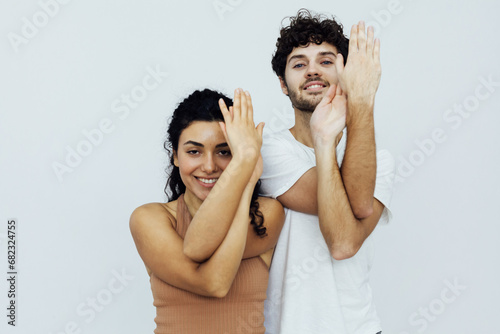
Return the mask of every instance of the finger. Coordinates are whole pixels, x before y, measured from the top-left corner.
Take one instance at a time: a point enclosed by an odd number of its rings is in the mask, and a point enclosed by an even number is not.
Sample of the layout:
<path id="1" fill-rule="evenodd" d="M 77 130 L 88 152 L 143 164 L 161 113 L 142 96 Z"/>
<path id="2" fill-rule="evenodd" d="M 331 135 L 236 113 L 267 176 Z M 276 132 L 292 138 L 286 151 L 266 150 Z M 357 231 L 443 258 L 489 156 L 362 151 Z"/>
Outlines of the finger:
<path id="1" fill-rule="evenodd" d="M 343 92 L 341 88 L 340 85 L 337 85 L 336 92 L 336 97 L 337 95 L 340 96 L 344 93 Z"/>
<path id="2" fill-rule="evenodd" d="M 357 34 L 358 42 L 357 40 L 358 48 L 359 52 L 366 52 L 366 40 L 365 25 L 364 21 L 360 21 L 358 25 L 358 36 Z"/>
<path id="3" fill-rule="evenodd" d="M 253 119 L 253 106 L 251 96 L 249 92 L 247 90 L 245 93 L 247 101 L 247 117 L 249 122 L 253 124 L 254 120 Z"/>
<path id="4" fill-rule="evenodd" d="M 219 106 L 225 122 L 230 122 L 232 119 L 231 113 L 229 112 L 225 103 L 223 99 L 221 97 L 219 100 Z M 232 108 L 231 106 L 230 109 Z"/>
<path id="5" fill-rule="evenodd" d="M 358 52 L 358 40 L 357 36 L 358 32 L 358 27 L 357 25 L 353 25 L 351 29 L 349 44 L 349 52 L 350 54 L 354 54 Z"/>
<path id="6" fill-rule="evenodd" d="M 370 55 L 372 55 L 374 50 L 374 28 L 371 26 L 369 26 L 367 32 L 367 41 L 366 45 L 367 49 L 367 53 Z"/>
<path id="7" fill-rule="evenodd" d="M 257 126 L 256 128 L 259 134 L 260 138 L 262 138 L 263 132 L 263 131 L 265 124 L 264 122 L 260 122 Z"/>
<path id="8" fill-rule="evenodd" d="M 335 64 L 336 70 L 339 75 L 343 72 L 344 68 L 344 60 L 343 56 L 340 52 L 336 54 Z"/>
<path id="9" fill-rule="evenodd" d="M 331 84 L 327 92 L 323 98 L 317 106 L 324 105 L 331 103 L 334 97 L 335 97 L 336 85 Z"/>
<path id="10" fill-rule="evenodd" d="M 373 55 L 374 59 L 378 62 L 380 62 L 380 39 L 376 38 L 374 42 Z"/>
<path id="11" fill-rule="evenodd" d="M 243 90 L 241 88 L 240 91 L 240 119 L 243 121 L 247 121 L 248 108 L 247 107 L 247 96 Z"/>
<path id="12" fill-rule="evenodd" d="M 239 120 L 241 111 L 241 101 L 240 90 L 241 89 L 237 88 L 234 93 L 233 112 L 233 120 Z"/>
<path id="13" fill-rule="evenodd" d="M 343 84 L 342 83 L 342 77 L 344 70 L 344 59 L 341 53 L 338 53 L 336 56 L 335 62 L 336 72 L 337 70 L 337 75 L 339 79 L 339 85 Z"/>
<path id="14" fill-rule="evenodd" d="M 337 146 L 340 142 L 343 136 L 343 131 L 342 131 L 337 135 L 336 140 L 336 145 L 334 146 Z"/>
<path id="15" fill-rule="evenodd" d="M 218 122 L 221 129 L 225 138 L 226 142 L 229 146 L 229 141 L 227 135 L 226 128 L 226 124 L 223 122 Z"/>

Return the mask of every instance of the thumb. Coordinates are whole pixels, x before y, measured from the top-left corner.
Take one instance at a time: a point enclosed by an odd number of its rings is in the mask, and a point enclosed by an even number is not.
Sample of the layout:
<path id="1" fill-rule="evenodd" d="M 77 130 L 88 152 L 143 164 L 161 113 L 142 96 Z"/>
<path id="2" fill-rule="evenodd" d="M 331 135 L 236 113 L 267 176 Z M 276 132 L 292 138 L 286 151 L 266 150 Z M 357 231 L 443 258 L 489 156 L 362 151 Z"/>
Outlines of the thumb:
<path id="1" fill-rule="evenodd" d="M 333 84 L 331 84 L 327 92 L 318 105 L 319 106 L 325 105 L 331 103 L 334 98 L 336 94 L 337 85 Z"/>
<path id="2" fill-rule="evenodd" d="M 339 84 L 341 87 L 345 89 L 346 88 L 341 86 L 343 86 L 343 73 L 345 68 L 344 63 L 344 59 L 341 53 L 338 53 L 335 61 L 335 65 L 337 73 Z"/>
<path id="3" fill-rule="evenodd" d="M 339 82 L 339 85 L 343 86 L 342 85 L 343 73 L 345 68 L 344 63 L 344 59 L 341 53 L 338 53 L 336 58 L 335 61 L 335 65 Z"/>
<path id="4" fill-rule="evenodd" d="M 263 131 L 265 124 L 264 122 L 260 122 L 257 126 L 256 128 L 260 136 L 261 138 L 263 134 Z"/>
<path id="5" fill-rule="evenodd" d="M 340 96 L 343 95 L 343 92 L 340 85 L 341 84 L 337 85 L 336 94 L 336 96 Z"/>
<path id="6" fill-rule="evenodd" d="M 338 74 L 340 75 L 343 73 L 344 67 L 344 59 L 342 54 L 340 53 L 338 53 L 335 60 L 335 66 Z"/>

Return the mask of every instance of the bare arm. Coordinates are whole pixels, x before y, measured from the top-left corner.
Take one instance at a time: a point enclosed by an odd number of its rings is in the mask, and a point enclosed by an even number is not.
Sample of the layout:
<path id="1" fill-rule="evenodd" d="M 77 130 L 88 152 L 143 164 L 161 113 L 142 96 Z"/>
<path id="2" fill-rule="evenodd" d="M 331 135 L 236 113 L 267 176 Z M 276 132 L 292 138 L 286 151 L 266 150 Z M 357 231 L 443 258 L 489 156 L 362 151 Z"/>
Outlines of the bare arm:
<path id="1" fill-rule="evenodd" d="M 174 219 L 162 205 L 157 203 L 145 205 L 135 210 L 131 217 L 130 224 L 131 231 L 139 253 L 147 268 L 162 280 L 174 286 L 200 295 L 218 297 L 224 297 L 229 290 L 240 265 L 245 247 L 249 221 L 248 214 L 248 208 L 251 198 L 251 192 L 246 188 L 241 197 L 241 201 L 230 228 L 221 244 L 209 259 L 201 264 L 183 254 L 183 241 L 172 226 Z"/>
<path id="2" fill-rule="evenodd" d="M 259 208 L 264 218 L 264 225 L 266 228 L 266 237 L 259 237 L 255 232 L 253 225 L 249 224 L 247 236 L 246 245 L 243 256 L 244 259 L 261 255 L 276 246 L 285 219 L 285 215 L 283 207 L 279 201 L 270 198 L 260 197 L 258 200 L 259 204 Z"/>
<path id="3" fill-rule="evenodd" d="M 248 182 L 245 187 L 252 192 L 262 172 L 262 160 L 260 156 L 260 149 L 262 142 L 262 123 L 256 128 L 253 121 L 253 113 L 251 96 L 237 88 L 235 92 L 234 105 L 232 109 L 228 110 L 223 101 L 220 106 L 225 122 L 221 125 L 235 160 L 256 159 L 257 163 L 253 162 L 251 175 L 245 179 L 245 174 L 237 170 L 232 171 L 227 179 L 218 181 L 199 210 L 202 214 L 195 218 L 188 229 L 184 242 L 184 253 L 193 260 L 200 262 L 210 258 L 228 232 L 231 225 L 231 216 L 225 207 L 238 199 L 234 190 L 235 183 Z M 266 221 L 266 227 L 272 232 L 271 237 L 267 237 L 257 240 L 250 224 L 248 237 L 252 248 L 246 252 L 247 256 L 255 256 L 265 252 L 274 246 L 281 228 L 279 224 L 280 219 L 275 219 L 273 212 L 267 212 L 269 217 Z M 224 215 L 218 208 L 223 208 Z M 276 221 L 279 226 L 273 226 Z M 247 205 L 247 218 L 249 212 Z M 210 199 L 209 204 L 204 205 Z M 278 233 L 274 233 L 278 227 Z"/>
<path id="4" fill-rule="evenodd" d="M 373 212 L 373 198 L 376 174 L 376 154 L 373 111 L 375 96 L 380 80 L 381 71 L 380 60 L 380 42 L 374 39 L 373 27 L 369 27 L 366 35 L 364 22 L 352 26 L 349 47 L 349 56 L 344 69 L 342 54 L 339 54 L 336 60 L 336 66 L 340 84 L 347 96 L 348 108 L 346 120 L 347 132 L 346 149 L 341 168 L 341 174 L 353 213 L 359 219 L 369 217 Z"/>
<path id="5" fill-rule="evenodd" d="M 260 199 L 262 214 L 271 227 L 268 231 L 269 236 L 262 240 L 258 239 L 254 232 L 249 230 L 250 223 L 249 214 L 249 208 L 255 183 L 259 178 L 254 178 L 249 181 L 242 194 L 234 217 L 232 217 L 232 223 L 223 240 L 210 258 L 202 263 L 193 260 L 183 253 L 183 241 L 172 226 L 176 219 L 160 204 L 156 203 L 144 205 L 135 210 L 130 219 L 130 228 L 139 253 L 148 270 L 164 281 L 174 286 L 200 295 L 218 297 L 224 297 L 230 288 L 240 265 L 245 252 L 254 252 L 258 249 L 259 254 L 275 246 L 284 218 L 283 207 L 275 200 L 264 198 Z M 253 247 L 246 247 L 248 239 L 252 243 Z M 224 207 L 219 207 L 220 211 L 224 211 Z M 199 209 L 195 216 L 199 214 Z M 250 237 L 247 232 L 251 232 Z"/>
<path id="6" fill-rule="evenodd" d="M 331 150 L 326 145 L 321 152 L 317 152 L 316 156 L 318 172 L 318 200 L 320 228 L 331 254 L 335 259 L 340 260 L 354 256 L 361 247 L 366 238 L 369 236 L 376 226 L 382 214 L 384 207 L 382 203 L 375 199 L 371 208 L 372 213 L 367 217 L 362 219 L 358 219 L 353 212 L 347 195 L 339 168 L 337 163 L 335 150 Z"/>
<path id="7" fill-rule="evenodd" d="M 337 87 L 336 94 L 327 94 L 315 110 L 310 123 L 316 156 L 318 190 L 317 188 L 318 214 L 322 233 L 333 257 L 337 259 L 344 259 L 354 256 L 375 227 L 384 209 L 383 204 L 373 199 L 376 175 L 376 155 L 373 116 L 373 105 L 380 78 L 379 42 L 374 40 L 373 29 L 369 27 L 366 37 L 364 22 L 352 27 L 349 48 L 349 56 L 347 64 L 344 69 L 342 55 L 337 56 L 336 63 L 340 85 L 345 91 Z M 342 128 L 342 120 L 347 127 L 347 145 L 341 172 L 338 166 L 335 141 Z"/>
<path id="8" fill-rule="evenodd" d="M 239 162 L 237 157 L 233 157 L 230 163 L 199 208 L 196 214 L 193 218 L 185 236 L 183 246 L 184 254 L 196 262 L 202 262 L 211 257 L 219 246 L 226 236 L 233 222 L 237 210 L 246 200 L 241 195 L 245 189 L 248 193 L 248 181 L 255 165 L 255 162 L 249 161 L 244 161 Z M 249 203 L 246 212 L 246 216 L 248 219 L 249 208 Z"/>
<path id="9" fill-rule="evenodd" d="M 346 97 L 339 86 L 332 86 L 327 93 L 312 115 L 310 123 L 316 158 L 316 166 L 304 174 L 295 185 L 284 194 L 278 198 L 285 206 L 289 205 L 300 206 L 313 214 L 316 208 L 322 233 L 333 257 L 337 259 L 343 259 L 353 256 L 358 250 L 377 224 L 383 210 L 383 205 L 375 200 L 371 206 L 372 213 L 368 217 L 361 219 L 356 218 L 350 203 L 338 165 L 336 154 L 336 148 L 340 134 L 345 125 L 346 111 Z M 316 200 L 316 207 L 311 206 L 312 200 L 302 203 L 298 201 L 302 197 L 310 197 Z"/>
<path id="10" fill-rule="evenodd" d="M 262 160 L 260 156 L 260 148 L 262 137 L 262 124 L 255 128 L 252 121 L 245 124 L 244 111 L 236 109 L 229 122 L 226 138 L 234 155 L 231 161 L 196 213 L 188 230 L 188 234 L 194 222 L 198 222 L 199 231 L 191 237 L 194 242 L 206 240 L 207 236 L 204 232 L 203 227 L 217 227 L 217 217 L 226 216 L 230 223 L 228 229 L 222 232 L 222 240 L 208 240 L 203 247 L 215 245 L 214 249 L 203 263 L 185 254 L 186 244 L 173 228 L 174 217 L 160 204 L 150 204 L 139 208 L 131 215 L 130 226 L 138 251 L 147 268 L 162 280 L 177 287 L 200 295 L 222 297 L 226 295 L 230 288 L 244 255 L 250 225 L 249 210 L 253 190 L 262 172 Z M 284 219 L 283 208 L 275 200 L 261 199 L 262 209 L 266 221 L 280 228 L 270 229 L 272 236 L 265 241 L 254 241 L 254 237 L 249 238 L 253 245 L 248 251 L 253 252 L 260 248 L 263 253 L 274 246 Z M 253 145 L 240 147 L 242 140 Z M 228 199 L 222 195 L 227 193 L 233 196 Z M 243 130 L 253 129 L 250 135 Z M 229 113 L 226 108 L 222 113 Z M 231 216 L 228 212 L 235 212 Z M 236 204 L 235 208 L 229 207 Z"/>
<path id="11" fill-rule="evenodd" d="M 349 202 L 355 216 L 359 219 L 369 217 L 373 212 L 373 197 L 375 185 L 376 171 L 376 150 L 373 117 L 373 106 L 363 105 L 358 105 L 355 103 L 350 103 L 351 99 L 348 99 L 348 109 L 350 113 L 358 108 L 372 110 L 364 114 L 359 114 L 351 118 L 351 122 L 347 124 L 347 133 L 346 148 L 341 168 L 341 176 L 348 196 Z"/>
<path id="12" fill-rule="evenodd" d="M 378 40 L 374 40 L 373 29 L 369 28 L 366 39 L 364 23 L 352 26 L 347 64 L 344 68 L 342 56 L 339 52 L 335 63 L 339 78 L 339 82 L 347 101 L 347 112 L 345 116 L 345 123 L 347 130 L 346 149 L 341 168 L 341 175 L 351 208 L 355 216 L 360 219 L 370 216 L 373 211 L 373 198 L 376 174 L 376 150 L 374 133 L 373 112 L 374 101 L 381 75 L 380 56 L 380 44 Z M 285 193 L 277 198 L 284 206 L 297 211 L 312 214 L 318 214 L 318 169 L 314 167 L 308 171 Z M 322 125 L 320 119 L 317 130 L 312 129 L 313 136 L 315 131 L 321 131 Z M 336 137 L 332 136 L 327 139 L 333 143 Z"/>

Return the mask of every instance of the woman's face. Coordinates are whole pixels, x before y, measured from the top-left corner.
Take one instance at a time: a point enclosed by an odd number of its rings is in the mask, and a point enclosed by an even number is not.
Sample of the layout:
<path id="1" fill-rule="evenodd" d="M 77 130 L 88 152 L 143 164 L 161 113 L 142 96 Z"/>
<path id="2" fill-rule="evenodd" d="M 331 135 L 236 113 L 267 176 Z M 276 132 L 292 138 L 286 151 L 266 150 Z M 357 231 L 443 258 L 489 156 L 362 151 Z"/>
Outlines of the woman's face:
<path id="1" fill-rule="evenodd" d="M 174 154 L 174 165 L 179 167 L 181 179 L 186 187 L 186 192 L 190 192 L 203 201 L 214 186 L 220 176 L 231 160 L 231 155 L 228 144 L 217 121 L 195 121 L 182 131 L 180 136 L 177 150 Z"/>

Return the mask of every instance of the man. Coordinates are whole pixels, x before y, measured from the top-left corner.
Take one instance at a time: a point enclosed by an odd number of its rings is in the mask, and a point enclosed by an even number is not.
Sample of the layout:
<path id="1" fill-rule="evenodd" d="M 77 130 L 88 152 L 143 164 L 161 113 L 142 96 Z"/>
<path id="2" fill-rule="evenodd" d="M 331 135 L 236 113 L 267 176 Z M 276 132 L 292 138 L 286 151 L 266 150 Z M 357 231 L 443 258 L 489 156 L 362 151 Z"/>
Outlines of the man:
<path id="1" fill-rule="evenodd" d="M 277 198 L 287 209 L 286 220 L 273 258 L 266 304 L 266 333 L 277 334 L 313 333 L 318 334 L 333 333 L 376 334 L 382 330 L 374 307 L 368 278 L 373 256 L 373 247 L 370 235 L 379 221 L 388 221 L 390 216 L 387 206 L 391 198 L 394 162 L 387 150 L 376 153 L 373 114 L 374 100 L 381 76 L 380 57 L 380 44 L 370 27 L 366 32 L 363 21 L 352 27 L 350 41 L 343 35 L 342 26 L 332 19 L 312 15 L 306 10 L 300 10 L 296 17 L 290 18 L 290 25 L 282 29 L 272 61 L 273 69 L 278 75 L 283 93 L 289 97 L 295 111 L 295 124 L 291 129 L 267 135 L 262 148 L 264 171 L 261 178 L 263 195 Z"/>

